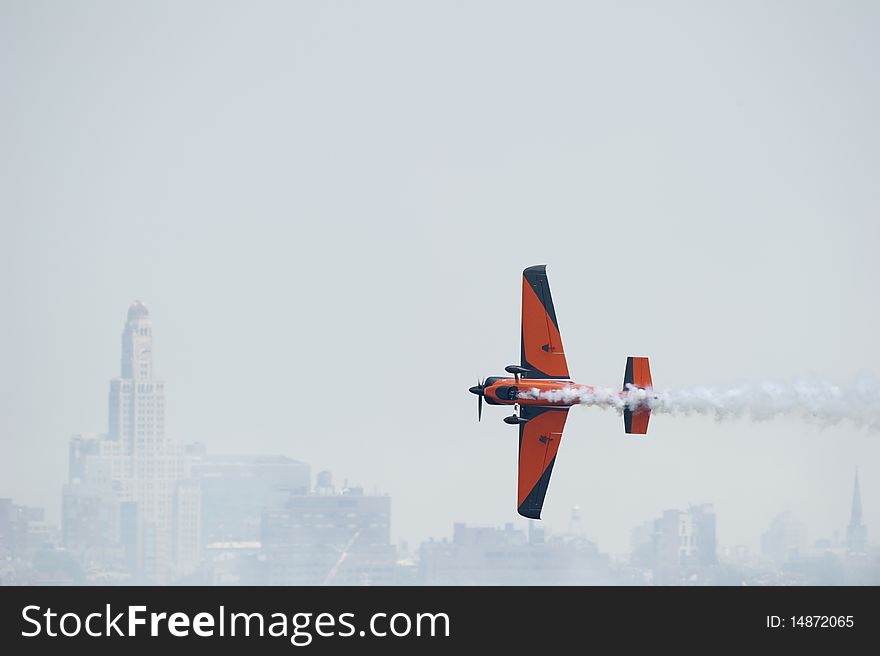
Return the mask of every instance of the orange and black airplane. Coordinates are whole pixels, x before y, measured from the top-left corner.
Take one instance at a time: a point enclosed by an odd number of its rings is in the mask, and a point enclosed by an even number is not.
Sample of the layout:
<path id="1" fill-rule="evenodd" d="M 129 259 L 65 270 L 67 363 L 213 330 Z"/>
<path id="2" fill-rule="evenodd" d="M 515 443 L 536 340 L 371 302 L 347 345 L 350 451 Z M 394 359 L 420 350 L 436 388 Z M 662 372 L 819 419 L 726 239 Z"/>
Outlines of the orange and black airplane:
<path id="1" fill-rule="evenodd" d="M 579 403 L 577 395 L 564 393 L 575 390 L 591 390 L 590 386 L 579 385 L 571 381 L 545 266 L 541 265 L 526 268 L 523 272 L 521 333 L 521 360 L 519 365 L 510 365 L 504 368 L 514 378 L 492 376 L 468 390 L 478 396 L 478 420 L 481 416 L 483 399 L 490 405 L 513 405 L 515 413 L 504 418 L 505 423 L 519 426 L 518 493 L 518 513 L 528 518 L 539 519 L 570 407 Z M 652 388 L 648 357 L 628 357 L 626 366 L 621 397 L 634 388 Z M 623 413 L 625 433 L 646 435 L 650 413 L 648 407 L 640 407 L 635 410 L 625 409 Z"/>

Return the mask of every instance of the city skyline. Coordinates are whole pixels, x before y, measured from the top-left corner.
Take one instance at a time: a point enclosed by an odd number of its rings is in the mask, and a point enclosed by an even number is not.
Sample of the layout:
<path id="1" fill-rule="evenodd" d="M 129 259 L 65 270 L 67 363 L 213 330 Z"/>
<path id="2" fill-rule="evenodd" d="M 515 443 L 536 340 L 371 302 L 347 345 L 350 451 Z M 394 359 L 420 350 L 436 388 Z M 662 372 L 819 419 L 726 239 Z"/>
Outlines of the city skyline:
<path id="1" fill-rule="evenodd" d="M 78 433 L 72 438 L 71 449 L 82 440 L 106 438 L 112 452 L 108 453 L 115 469 L 127 466 L 118 457 L 126 453 L 119 450 L 119 446 L 137 450 L 142 454 L 140 458 L 133 458 L 131 462 L 138 462 L 140 469 L 135 473 L 129 463 L 127 476 L 143 478 L 145 470 L 153 472 L 156 466 L 144 457 L 145 449 L 170 448 L 175 458 L 184 456 L 186 445 L 178 441 L 165 441 L 164 399 L 165 391 L 164 379 L 154 378 L 152 322 L 148 308 L 143 301 L 136 299 L 129 307 L 122 337 L 121 376 L 110 381 L 107 430 L 106 436 L 99 433 Z M 853 501 L 853 513 L 861 514 L 860 490 L 858 482 L 858 469 L 856 466 L 855 496 L 859 499 Z M 739 542 L 727 543 L 728 547 L 747 546 L 757 551 L 761 540 L 757 539 L 749 543 Z M 827 535 L 812 535 L 812 539 L 823 539 L 851 530 L 842 526 Z M 420 540 L 438 538 L 444 534 L 435 532 L 420 538 Z M 407 535 L 394 535 L 394 541 L 411 541 Z M 763 528 L 755 527 L 756 538 L 761 538 Z M 532 522 L 510 518 L 522 525 Z M 142 390 L 138 393 L 137 381 L 142 381 Z M 621 556 L 626 552 L 618 551 L 616 555 Z M 170 510 L 166 510 L 164 514 L 170 517 Z M 75 466 L 72 459 L 70 467 Z M 179 469 L 183 465 L 174 465 Z"/>
<path id="2" fill-rule="evenodd" d="M 807 539 L 807 526 L 788 511 L 780 512 L 762 535 L 759 554 L 741 545 L 718 545 L 715 512 L 711 503 L 692 505 L 685 510 L 665 509 L 659 518 L 637 525 L 631 532 L 631 548 L 626 558 L 609 559 L 587 536 L 579 506 L 572 507 L 568 531 L 553 532 L 545 522 L 527 521 L 527 532 L 506 521 L 503 530 L 454 522 L 451 542 L 432 534 L 418 546 L 417 573 L 407 573 L 406 552 L 397 555 L 395 545 L 407 543 L 391 535 L 391 499 L 388 495 L 367 497 L 360 487 L 336 489 L 329 471 L 318 472 L 313 486 L 310 464 L 280 456 L 213 456 L 203 442 L 183 444 L 165 438 L 165 382 L 154 375 L 152 318 L 146 304 L 136 299 L 128 308 L 121 341 L 120 376 L 110 380 L 106 434 L 76 434 L 70 439 L 68 483 L 64 486 L 60 544 L 73 554 L 87 576 L 105 581 L 130 577 L 146 583 L 194 582 L 311 585 L 319 584 L 468 583 L 654 583 L 664 585 L 732 583 L 738 574 L 724 571 L 719 551 L 727 553 L 727 567 L 762 555 L 780 567 L 806 562 L 807 574 L 760 574 L 766 576 L 831 576 L 819 581 L 832 582 L 844 574 L 814 560 L 822 553 L 872 560 L 863 513 L 858 468 L 854 473 L 850 511 L 844 539 L 837 530 L 829 537 Z M 0 535 L 0 551 L 21 555 L 38 548 L 39 539 L 51 544 L 52 525 L 45 525 L 43 509 L 14 505 L 4 498 L 3 515 L 8 534 Z M 509 551 L 503 560 L 495 560 L 498 547 Z M 525 564 L 536 558 L 535 563 L 558 563 L 552 567 Z M 32 539 L 30 523 L 38 527 Z"/>
<path id="3" fill-rule="evenodd" d="M 610 558 L 583 534 L 578 507 L 572 509 L 568 531 L 554 534 L 532 521 L 525 532 L 507 522 L 502 528 L 454 523 L 452 538 L 428 539 L 413 553 L 404 545 L 395 548 L 388 539 L 391 498 L 365 496 L 361 488 L 336 489 L 329 471 L 318 472 L 313 489 L 302 487 L 309 480 L 307 464 L 276 457 L 250 459 L 208 458 L 204 448 L 194 444 L 203 468 L 202 483 L 213 479 L 222 484 L 211 492 L 202 485 L 204 503 L 221 512 L 203 516 L 204 532 L 220 542 L 204 541 L 192 576 L 176 576 L 174 583 L 277 585 L 458 585 L 572 585 L 669 585 L 871 585 L 880 580 L 880 549 L 865 541 L 858 477 L 854 477 L 851 516 L 846 539 L 806 541 L 806 526 L 786 512 L 778 515 L 763 536 L 760 554 L 741 547 L 719 547 L 716 538 L 716 516 L 711 503 L 664 511 L 662 516 L 632 529 L 632 549 L 626 558 Z M 59 550 L 58 534 L 44 520 L 42 509 L 23 507 L 0 497 L 0 584 L 124 583 L 131 577 L 144 583 L 136 569 L 124 573 L 112 556 L 102 564 L 74 558 L 69 551 Z M 269 502 L 266 493 L 275 496 L 282 490 L 290 494 L 289 501 Z M 248 526 L 255 518 L 262 526 Z M 275 489 L 272 477 L 283 485 Z M 284 468 L 293 476 L 285 479 Z"/>

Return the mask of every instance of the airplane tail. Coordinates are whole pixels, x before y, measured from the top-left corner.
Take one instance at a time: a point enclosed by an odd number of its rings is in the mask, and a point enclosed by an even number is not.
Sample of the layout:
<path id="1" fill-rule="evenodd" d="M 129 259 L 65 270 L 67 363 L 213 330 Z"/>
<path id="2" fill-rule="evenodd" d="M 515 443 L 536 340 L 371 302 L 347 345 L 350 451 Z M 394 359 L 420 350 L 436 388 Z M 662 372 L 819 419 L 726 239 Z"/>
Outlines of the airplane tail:
<path id="1" fill-rule="evenodd" d="M 648 357 L 635 357 L 629 356 L 627 360 L 623 385 L 623 390 L 628 391 L 628 384 L 642 389 L 652 387 L 652 382 Z M 633 411 L 624 409 L 624 426 L 626 434 L 647 434 L 650 411 L 649 407 Z"/>

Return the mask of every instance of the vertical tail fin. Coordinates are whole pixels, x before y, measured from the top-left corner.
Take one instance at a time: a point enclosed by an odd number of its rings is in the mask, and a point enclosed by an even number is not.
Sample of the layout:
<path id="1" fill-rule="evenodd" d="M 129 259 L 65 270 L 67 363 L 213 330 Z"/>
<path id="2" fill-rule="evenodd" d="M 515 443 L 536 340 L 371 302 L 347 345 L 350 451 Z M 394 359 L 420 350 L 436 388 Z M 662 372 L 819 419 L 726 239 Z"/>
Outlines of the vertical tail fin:
<path id="1" fill-rule="evenodd" d="M 628 391 L 628 384 L 638 388 L 645 388 L 652 387 L 652 382 L 648 357 L 635 357 L 629 356 L 627 360 L 623 385 L 623 391 Z M 647 434 L 650 410 L 646 408 L 633 411 L 624 409 L 624 426 L 626 434 Z"/>

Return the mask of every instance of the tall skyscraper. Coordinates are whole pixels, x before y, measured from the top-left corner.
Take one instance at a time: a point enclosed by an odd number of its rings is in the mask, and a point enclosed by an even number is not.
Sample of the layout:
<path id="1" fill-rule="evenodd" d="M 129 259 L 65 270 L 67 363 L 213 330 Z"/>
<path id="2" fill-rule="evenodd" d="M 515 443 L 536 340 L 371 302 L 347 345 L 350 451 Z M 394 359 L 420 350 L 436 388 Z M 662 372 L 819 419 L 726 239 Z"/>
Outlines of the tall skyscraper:
<path id="1" fill-rule="evenodd" d="M 122 336 L 121 376 L 110 381 L 108 431 L 106 435 L 73 437 L 70 449 L 70 479 L 64 490 L 63 513 L 65 543 L 99 567 L 112 563 L 137 573 L 145 582 L 164 583 L 191 572 L 198 564 L 200 521 L 199 487 L 189 482 L 189 462 L 179 443 L 165 436 L 164 382 L 153 376 L 153 345 L 152 324 L 148 310 L 142 302 L 136 300 L 129 308 Z"/>
<path id="2" fill-rule="evenodd" d="M 152 323 L 146 306 L 140 301 L 136 301 L 130 306 L 122 336 L 121 377 L 111 380 L 109 399 L 109 439 L 124 441 L 131 454 L 152 455 L 166 447 L 164 424 L 164 384 L 162 380 L 153 377 L 153 348 Z"/>
<path id="3" fill-rule="evenodd" d="M 862 554 L 866 552 L 867 542 L 867 527 L 864 525 L 862 517 L 862 509 L 858 471 L 856 469 L 854 483 L 850 522 L 847 528 L 847 552 L 850 554 Z"/>

